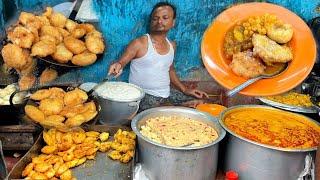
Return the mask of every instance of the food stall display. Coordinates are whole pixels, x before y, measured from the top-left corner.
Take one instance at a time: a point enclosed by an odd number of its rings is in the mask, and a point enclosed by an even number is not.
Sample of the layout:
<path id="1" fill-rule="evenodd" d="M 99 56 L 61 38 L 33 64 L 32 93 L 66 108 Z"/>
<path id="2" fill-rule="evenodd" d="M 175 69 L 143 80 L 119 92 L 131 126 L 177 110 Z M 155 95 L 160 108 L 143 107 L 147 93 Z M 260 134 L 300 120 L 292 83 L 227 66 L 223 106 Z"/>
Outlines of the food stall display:
<path id="1" fill-rule="evenodd" d="M 131 83 L 111 81 L 108 77 L 98 86 L 94 83 L 84 83 L 80 86 L 59 85 L 49 86 L 33 86 L 38 82 L 42 85 L 49 83 L 58 77 L 58 72 L 50 67 L 46 67 L 37 81 L 34 72 L 38 59 L 64 66 L 77 67 L 89 66 L 102 56 L 106 49 L 103 35 L 92 24 L 76 22 L 48 6 L 42 14 L 35 14 L 21 11 L 18 21 L 8 29 L 6 40 L 1 52 L 5 65 L 16 70 L 20 77 L 19 82 L 0 89 L 0 107 L 9 106 L 17 109 L 22 105 L 23 117 L 19 117 L 19 121 L 34 132 L 40 128 L 41 132 L 39 138 L 28 136 L 28 148 L 32 138 L 38 139 L 29 150 L 14 167 L 7 177 L 9 179 L 119 179 L 133 179 L 135 165 L 139 165 L 148 179 L 181 179 L 185 180 L 202 179 L 215 179 L 219 173 L 230 171 L 238 175 L 240 179 L 300 179 L 304 171 L 312 175 L 312 164 L 315 152 L 320 143 L 320 125 L 317 121 L 300 114 L 260 105 L 242 105 L 227 107 L 217 104 L 199 104 L 194 109 L 174 106 L 152 108 L 138 113 L 141 100 L 146 96 L 144 90 Z M 290 111 L 315 114 L 320 112 L 319 95 L 289 92 L 306 78 L 314 65 L 316 54 L 316 45 L 312 34 L 307 25 L 296 15 L 287 9 L 268 3 L 246 3 L 232 7 L 219 14 L 203 35 L 201 47 L 202 59 L 209 73 L 223 87 L 231 89 L 247 80 L 270 72 L 276 67 L 286 65 L 284 71 L 272 78 L 260 80 L 240 92 L 245 95 L 254 96 L 265 104 Z"/>
<path id="2" fill-rule="evenodd" d="M 98 115 L 98 111 L 95 102 L 92 100 L 90 100 L 86 92 L 80 89 L 76 88 L 67 92 L 61 88 L 57 87 L 50 87 L 52 88 L 38 90 L 29 97 L 34 103 L 27 104 L 24 108 L 26 114 L 29 118 L 35 122 L 40 124 L 46 127 L 52 127 L 60 129 L 66 129 L 72 127 L 80 126 L 82 124 L 91 120 Z"/>
<path id="3" fill-rule="evenodd" d="M 3 47 L 1 52 L 4 62 L 8 68 L 14 68 L 18 73 L 20 75 L 19 86 L 21 90 L 29 89 L 35 84 L 36 80 L 35 76 L 33 74 L 37 63 L 36 59 L 42 59 L 63 66 L 67 64 L 77 66 L 79 67 L 93 64 L 97 59 L 97 55 L 104 53 L 105 47 L 104 40 L 102 35 L 91 23 L 78 23 L 66 17 L 62 14 L 58 12 L 54 12 L 51 7 L 47 7 L 44 13 L 38 15 L 27 12 L 21 12 L 18 21 L 7 30 L 7 42 Z M 46 69 L 40 76 L 40 83 L 45 84 L 57 78 L 57 71 L 53 69 Z"/>

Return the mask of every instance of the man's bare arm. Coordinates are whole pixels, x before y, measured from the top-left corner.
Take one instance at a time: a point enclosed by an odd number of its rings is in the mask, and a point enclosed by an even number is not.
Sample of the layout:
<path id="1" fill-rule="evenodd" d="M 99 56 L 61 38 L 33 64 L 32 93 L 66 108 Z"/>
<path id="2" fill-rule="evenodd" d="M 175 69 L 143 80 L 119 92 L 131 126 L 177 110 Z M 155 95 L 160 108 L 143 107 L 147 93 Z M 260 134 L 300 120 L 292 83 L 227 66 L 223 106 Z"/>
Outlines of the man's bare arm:
<path id="1" fill-rule="evenodd" d="M 117 62 L 114 63 L 110 66 L 108 74 L 113 74 L 117 77 L 118 76 L 122 73 L 122 69 L 133 59 L 136 57 L 138 51 L 142 46 L 142 44 L 139 39 L 135 39 L 128 45 L 125 51 Z"/>

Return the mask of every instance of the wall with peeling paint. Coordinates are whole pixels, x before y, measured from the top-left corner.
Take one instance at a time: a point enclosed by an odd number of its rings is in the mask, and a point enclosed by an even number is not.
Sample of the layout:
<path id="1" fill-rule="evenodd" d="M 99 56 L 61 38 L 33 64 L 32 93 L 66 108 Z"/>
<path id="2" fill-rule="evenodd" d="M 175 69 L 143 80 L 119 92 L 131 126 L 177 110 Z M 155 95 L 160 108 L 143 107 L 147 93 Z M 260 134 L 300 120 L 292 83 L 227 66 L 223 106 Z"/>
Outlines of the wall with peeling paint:
<path id="1" fill-rule="evenodd" d="M 153 5 L 159 1 L 157 0 L 94 0 L 94 9 L 100 18 L 98 25 L 105 37 L 108 49 L 103 59 L 98 61 L 93 65 L 67 74 L 64 78 L 68 79 L 76 77 L 81 81 L 98 81 L 102 80 L 106 73 L 109 65 L 119 57 L 128 43 L 135 38 L 146 33 L 148 24 L 148 17 Z M 169 33 L 169 38 L 177 42 L 177 51 L 174 63 L 180 77 L 184 79 L 194 79 L 189 74 L 195 70 L 203 68 L 200 51 L 200 46 L 202 35 L 206 28 L 217 15 L 226 8 L 235 3 L 239 3 L 244 2 L 237 0 L 170 0 L 177 8 L 177 22 L 176 27 Z M 319 0 L 271 0 L 270 2 L 284 6 L 294 12 L 307 21 L 320 15 L 315 9 L 319 6 Z M 41 11 L 45 6 L 49 5 L 53 6 L 64 1 L 62 0 L 16 0 L 14 1 L 18 11 Z M 128 66 L 121 79 L 126 80 L 128 75 Z M 4 28 L 3 15 L 0 18 L 0 27 Z M 0 0 L 0 11 L 3 7 L 3 2 L 7 0 Z"/>

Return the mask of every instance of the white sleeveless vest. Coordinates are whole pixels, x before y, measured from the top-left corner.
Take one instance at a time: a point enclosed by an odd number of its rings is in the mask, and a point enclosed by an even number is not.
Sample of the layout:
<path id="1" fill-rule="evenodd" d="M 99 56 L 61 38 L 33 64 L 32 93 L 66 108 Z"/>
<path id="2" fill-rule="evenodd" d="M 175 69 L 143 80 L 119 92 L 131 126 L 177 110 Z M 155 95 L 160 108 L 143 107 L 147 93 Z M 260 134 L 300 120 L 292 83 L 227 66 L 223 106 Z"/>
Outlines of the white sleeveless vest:
<path id="1" fill-rule="evenodd" d="M 134 59 L 131 61 L 129 79 L 129 83 L 132 83 L 144 89 L 145 93 L 155 96 L 160 97 L 167 98 L 170 94 L 170 83 L 169 70 L 174 58 L 174 50 L 169 40 L 166 39 L 170 47 L 169 52 L 164 55 L 160 55 L 153 46 L 149 33 L 145 35 L 148 37 L 148 48 L 147 53 L 143 56 L 139 58 Z"/>

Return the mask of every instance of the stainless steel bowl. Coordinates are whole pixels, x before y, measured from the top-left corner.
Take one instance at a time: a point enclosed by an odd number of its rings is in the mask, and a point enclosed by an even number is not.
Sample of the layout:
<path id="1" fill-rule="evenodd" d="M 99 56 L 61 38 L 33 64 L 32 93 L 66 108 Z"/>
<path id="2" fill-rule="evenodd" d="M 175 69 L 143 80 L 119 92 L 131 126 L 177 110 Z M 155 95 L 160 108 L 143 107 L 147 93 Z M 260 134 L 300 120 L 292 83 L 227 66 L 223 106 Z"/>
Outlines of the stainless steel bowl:
<path id="1" fill-rule="evenodd" d="M 140 113 L 132 120 L 131 125 L 133 131 L 137 134 L 138 140 L 138 157 L 142 167 L 149 179 L 154 180 L 160 179 L 173 180 L 189 180 L 199 179 L 208 180 L 215 179 L 217 168 L 219 143 L 224 137 L 226 133 L 223 128 L 219 125 L 218 120 L 214 117 L 206 113 L 204 113 L 194 109 L 182 107 L 174 107 L 169 106 L 165 107 L 161 107 L 149 109 Z M 146 120 L 153 117 L 164 116 L 174 116 L 172 115 L 186 117 L 206 123 L 215 129 L 218 133 L 219 137 L 211 143 L 205 145 L 194 147 L 173 147 L 157 143 L 144 136 L 140 133 L 141 126 L 145 124 Z"/>
<path id="2" fill-rule="evenodd" d="M 226 126 L 224 122 L 225 117 L 234 110 L 238 110 L 244 108 L 271 109 L 279 111 L 283 111 L 278 109 L 266 106 L 258 105 L 240 105 L 229 108 L 222 112 L 219 118 L 219 121 L 221 125 L 228 133 L 226 140 L 224 163 L 224 170 L 234 170 L 238 172 L 240 179 L 244 179 L 249 180 L 253 179 L 266 180 L 270 180 L 297 179 L 302 171 L 303 171 L 306 164 L 306 158 L 310 157 L 314 160 L 314 153 L 317 148 L 315 147 L 304 149 L 291 149 L 272 146 L 256 142 L 245 138 L 235 133 Z M 319 123 L 303 115 L 295 114 L 296 115 L 313 122 L 319 125 Z"/>

